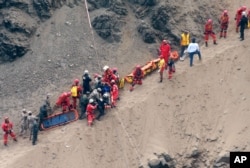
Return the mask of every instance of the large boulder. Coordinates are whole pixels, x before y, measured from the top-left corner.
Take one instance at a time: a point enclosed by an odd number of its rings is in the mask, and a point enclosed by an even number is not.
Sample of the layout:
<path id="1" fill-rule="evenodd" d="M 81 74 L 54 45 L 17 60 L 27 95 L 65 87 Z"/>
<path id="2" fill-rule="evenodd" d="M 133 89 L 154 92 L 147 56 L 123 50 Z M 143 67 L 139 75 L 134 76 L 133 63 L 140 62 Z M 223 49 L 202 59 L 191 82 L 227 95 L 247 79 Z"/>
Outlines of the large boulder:
<path id="1" fill-rule="evenodd" d="M 33 0 L 33 5 L 37 13 L 37 14 L 42 20 L 47 19 L 51 17 L 51 5 L 48 0 Z"/>
<path id="2" fill-rule="evenodd" d="M 10 8 L 5 14 L 4 12 L 3 20 L 3 24 L 5 28 L 11 32 L 15 32 L 22 33 L 29 37 L 33 35 L 36 30 L 37 26 L 36 22 L 27 14 L 18 9 L 14 8 Z"/>
<path id="3" fill-rule="evenodd" d="M 155 43 L 156 41 L 156 37 L 155 33 L 151 28 L 149 25 L 144 22 L 143 22 L 138 26 L 137 30 L 138 28 L 138 31 L 142 36 L 143 41 L 147 43 Z"/>
<path id="4" fill-rule="evenodd" d="M 103 14 L 105 15 L 102 15 L 95 17 L 93 21 L 92 20 L 92 25 L 99 36 L 109 42 L 115 42 L 113 41 L 119 42 L 121 37 L 120 28 L 121 25 L 114 16 Z"/>

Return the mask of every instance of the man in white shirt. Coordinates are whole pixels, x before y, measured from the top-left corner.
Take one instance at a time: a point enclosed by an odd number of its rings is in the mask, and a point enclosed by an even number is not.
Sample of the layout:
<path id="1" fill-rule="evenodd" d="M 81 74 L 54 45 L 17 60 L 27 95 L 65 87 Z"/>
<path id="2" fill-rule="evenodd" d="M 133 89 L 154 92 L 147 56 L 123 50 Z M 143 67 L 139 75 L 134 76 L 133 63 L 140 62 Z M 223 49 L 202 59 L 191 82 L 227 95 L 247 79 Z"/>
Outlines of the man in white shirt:
<path id="1" fill-rule="evenodd" d="M 197 42 L 196 44 L 196 39 L 194 38 L 192 38 L 192 41 L 189 45 L 187 49 L 188 54 L 189 52 L 190 60 L 190 67 L 192 67 L 193 63 L 193 58 L 194 54 L 198 54 L 199 58 L 199 60 L 201 60 L 201 56 L 199 46 Z"/>

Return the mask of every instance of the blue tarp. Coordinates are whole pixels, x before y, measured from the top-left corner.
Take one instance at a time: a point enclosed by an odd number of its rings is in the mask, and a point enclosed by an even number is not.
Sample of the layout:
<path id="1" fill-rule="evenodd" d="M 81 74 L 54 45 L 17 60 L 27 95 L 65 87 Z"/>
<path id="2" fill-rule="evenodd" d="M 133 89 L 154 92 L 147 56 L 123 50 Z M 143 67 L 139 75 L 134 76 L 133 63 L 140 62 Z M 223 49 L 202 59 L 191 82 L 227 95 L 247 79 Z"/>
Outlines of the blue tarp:
<path id="1" fill-rule="evenodd" d="M 73 121 L 77 119 L 76 117 L 77 117 L 74 111 L 69 111 L 69 112 L 57 114 L 57 115 L 50 117 L 46 119 L 42 122 L 44 130 L 45 129 L 46 129 L 57 126 L 63 125 L 68 123 L 69 122 Z"/>

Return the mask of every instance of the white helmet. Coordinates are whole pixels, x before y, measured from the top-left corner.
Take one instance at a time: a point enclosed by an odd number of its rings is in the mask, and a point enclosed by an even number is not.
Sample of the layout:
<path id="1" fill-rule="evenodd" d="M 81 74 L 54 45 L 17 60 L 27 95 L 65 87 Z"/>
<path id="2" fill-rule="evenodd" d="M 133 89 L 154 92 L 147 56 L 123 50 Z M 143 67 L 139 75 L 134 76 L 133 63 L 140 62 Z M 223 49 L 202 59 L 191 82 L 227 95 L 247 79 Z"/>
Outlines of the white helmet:
<path id="1" fill-rule="evenodd" d="M 27 112 L 26 109 L 23 109 L 22 112 Z"/>
<path id="2" fill-rule="evenodd" d="M 246 12 L 244 10 L 242 13 L 243 16 L 246 16 Z"/>
<path id="3" fill-rule="evenodd" d="M 86 70 L 85 69 L 84 74 L 88 74 L 89 72 L 90 71 Z"/>
<path id="4" fill-rule="evenodd" d="M 28 114 L 32 114 L 32 112 L 30 111 L 28 111 Z"/>
<path id="5" fill-rule="evenodd" d="M 95 101 L 93 99 L 89 99 L 89 103 L 93 103 Z"/>
<path id="6" fill-rule="evenodd" d="M 110 68 L 109 67 L 109 66 L 105 65 L 103 68 L 104 72 L 105 71 Z"/>

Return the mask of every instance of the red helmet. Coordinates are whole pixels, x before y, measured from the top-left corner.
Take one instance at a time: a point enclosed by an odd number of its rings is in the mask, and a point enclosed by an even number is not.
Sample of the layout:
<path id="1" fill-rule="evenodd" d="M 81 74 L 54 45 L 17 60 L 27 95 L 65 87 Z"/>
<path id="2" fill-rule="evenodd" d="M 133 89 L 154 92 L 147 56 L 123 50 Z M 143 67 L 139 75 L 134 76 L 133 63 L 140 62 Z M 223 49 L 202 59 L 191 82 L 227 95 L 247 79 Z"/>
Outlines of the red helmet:
<path id="1" fill-rule="evenodd" d="M 111 82 L 111 84 L 115 84 L 115 80 L 111 80 L 110 84 Z"/>
<path id="2" fill-rule="evenodd" d="M 225 10 L 223 12 L 224 16 L 226 14 L 228 14 L 228 12 L 229 11 Z"/>
<path id="3" fill-rule="evenodd" d="M 208 19 L 207 23 L 212 23 L 212 19 Z"/>
<path id="4" fill-rule="evenodd" d="M 118 70 L 119 69 L 115 67 L 111 70 L 114 72 L 117 72 Z"/>
<path id="5" fill-rule="evenodd" d="M 5 117 L 4 119 L 6 123 L 9 122 L 9 117 Z"/>
<path id="6" fill-rule="evenodd" d="M 136 64 L 136 68 L 140 68 L 142 67 L 138 64 L 137 66 Z"/>
<path id="7" fill-rule="evenodd" d="M 79 79 L 75 79 L 74 82 L 76 84 L 80 83 L 79 82 Z"/>
<path id="8" fill-rule="evenodd" d="M 246 6 L 242 6 L 241 9 L 243 11 L 244 11 L 248 8 Z"/>
<path id="9" fill-rule="evenodd" d="M 67 95 L 68 98 L 71 94 L 71 92 L 68 92 L 66 93 Z"/>

